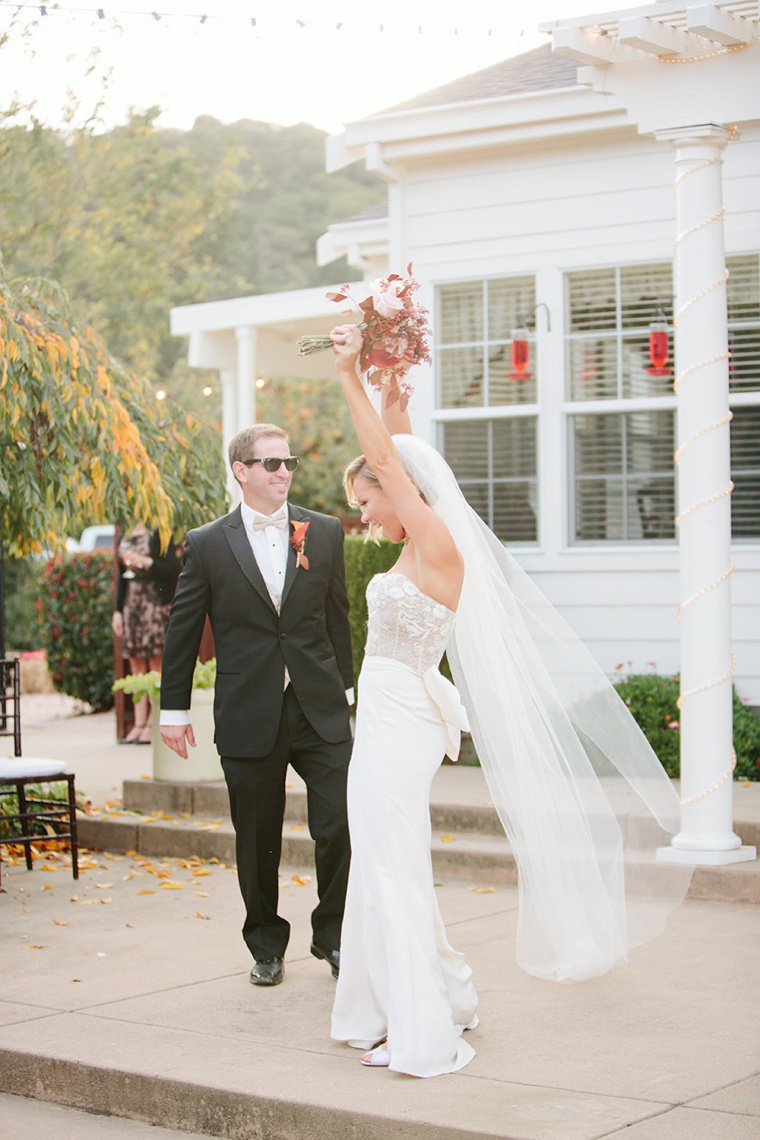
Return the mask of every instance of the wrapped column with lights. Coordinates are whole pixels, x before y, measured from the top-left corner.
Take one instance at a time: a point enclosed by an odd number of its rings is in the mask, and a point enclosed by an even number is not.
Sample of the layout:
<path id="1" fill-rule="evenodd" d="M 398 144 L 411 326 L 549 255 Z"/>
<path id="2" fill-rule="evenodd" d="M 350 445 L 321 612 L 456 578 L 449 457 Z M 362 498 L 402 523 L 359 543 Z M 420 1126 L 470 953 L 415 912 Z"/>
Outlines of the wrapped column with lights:
<path id="1" fill-rule="evenodd" d="M 716 865 L 756 858 L 754 848 L 744 847 L 732 827 L 732 775 L 735 764 L 732 735 L 732 677 L 735 665 L 730 636 L 731 518 L 730 444 L 729 433 L 726 271 L 722 218 L 722 153 L 733 134 L 722 126 L 706 125 L 657 132 L 657 136 L 676 147 L 675 342 L 677 409 L 678 528 L 680 561 L 680 594 L 681 694 L 679 699 L 681 744 L 681 831 L 657 856 L 663 861 Z"/>

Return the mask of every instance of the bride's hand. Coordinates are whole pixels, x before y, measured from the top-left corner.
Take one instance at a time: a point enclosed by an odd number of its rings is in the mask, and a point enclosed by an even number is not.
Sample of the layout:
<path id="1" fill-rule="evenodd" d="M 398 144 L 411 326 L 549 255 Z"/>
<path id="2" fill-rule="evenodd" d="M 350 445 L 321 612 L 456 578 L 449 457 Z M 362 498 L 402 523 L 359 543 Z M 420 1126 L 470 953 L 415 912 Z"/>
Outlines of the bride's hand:
<path id="1" fill-rule="evenodd" d="M 362 342 L 362 335 L 356 325 L 348 324 L 335 327 L 329 334 L 333 342 L 336 361 L 336 365 L 339 369 L 343 368 L 354 370 L 361 354 Z"/>

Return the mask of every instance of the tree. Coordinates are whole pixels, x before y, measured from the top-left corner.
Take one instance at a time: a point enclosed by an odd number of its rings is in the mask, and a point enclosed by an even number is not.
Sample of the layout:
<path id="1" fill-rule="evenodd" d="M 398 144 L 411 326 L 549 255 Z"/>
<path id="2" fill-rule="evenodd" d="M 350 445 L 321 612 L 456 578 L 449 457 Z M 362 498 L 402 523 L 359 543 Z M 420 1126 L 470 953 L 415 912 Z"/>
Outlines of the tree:
<path id="1" fill-rule="evenodd" d="M 218 436 L 190 416 L 161 406 L 146 379 L 122 368 L 90 326 L 79 327 L 65 293 L 52 282 L 34 279 L 15 287 L 7 283 L 0 264 L 0 548 L 17 557 L 57 545 L 63 535 L 79 530 L 85 522 L 142 520 L 158 529 L 166 540 L 174 529 L 183 530 L 216 516 L 224 509 L 224 484 Z"/>

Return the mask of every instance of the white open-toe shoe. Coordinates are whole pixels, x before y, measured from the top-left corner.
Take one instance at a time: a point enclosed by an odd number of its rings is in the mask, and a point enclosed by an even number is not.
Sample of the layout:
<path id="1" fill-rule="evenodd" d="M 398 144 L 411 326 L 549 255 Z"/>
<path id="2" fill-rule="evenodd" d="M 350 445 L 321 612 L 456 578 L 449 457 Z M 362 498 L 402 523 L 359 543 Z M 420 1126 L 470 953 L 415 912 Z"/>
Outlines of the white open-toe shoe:
<path id="1" fill-rule="evenodd" d="M 362 1064 L 369 1067 L 389 1067 L 390 1055 L 388 1051 L 386 1042 L 382 1042 L 377 1046 L 363 1055 L 360 1059 Z"/>

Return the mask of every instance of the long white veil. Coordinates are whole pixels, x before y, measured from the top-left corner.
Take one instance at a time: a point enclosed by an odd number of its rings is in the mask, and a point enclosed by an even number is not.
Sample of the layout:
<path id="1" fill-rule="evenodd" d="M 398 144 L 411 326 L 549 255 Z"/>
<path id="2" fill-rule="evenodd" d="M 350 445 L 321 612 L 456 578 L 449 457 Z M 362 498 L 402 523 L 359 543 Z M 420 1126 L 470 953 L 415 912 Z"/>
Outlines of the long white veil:
<path id="1" fill-rule="evenodd" d="M 530 974 L 555 981 L 578 981 L 597 976 L 626 960 L 628 950 L 661 933 L 668 913 L 684 900 L 693 868 L 656 862 L 656 848 L 667 844 L 680 825 L 677 793 L 647 741 L 607 678 L 572 630 L 465 500 L 450 468 L 434 448 L 413 436 L 395 435 L 394 440 L 406 470 L 434 510 L 445 521 L 465 560 L 464 584 L 452 636 L 447 649 L 452 675 L 468 714 L 474 743 L 495 805 L 515 855 L 519 877 L 518 964 Z"/>

